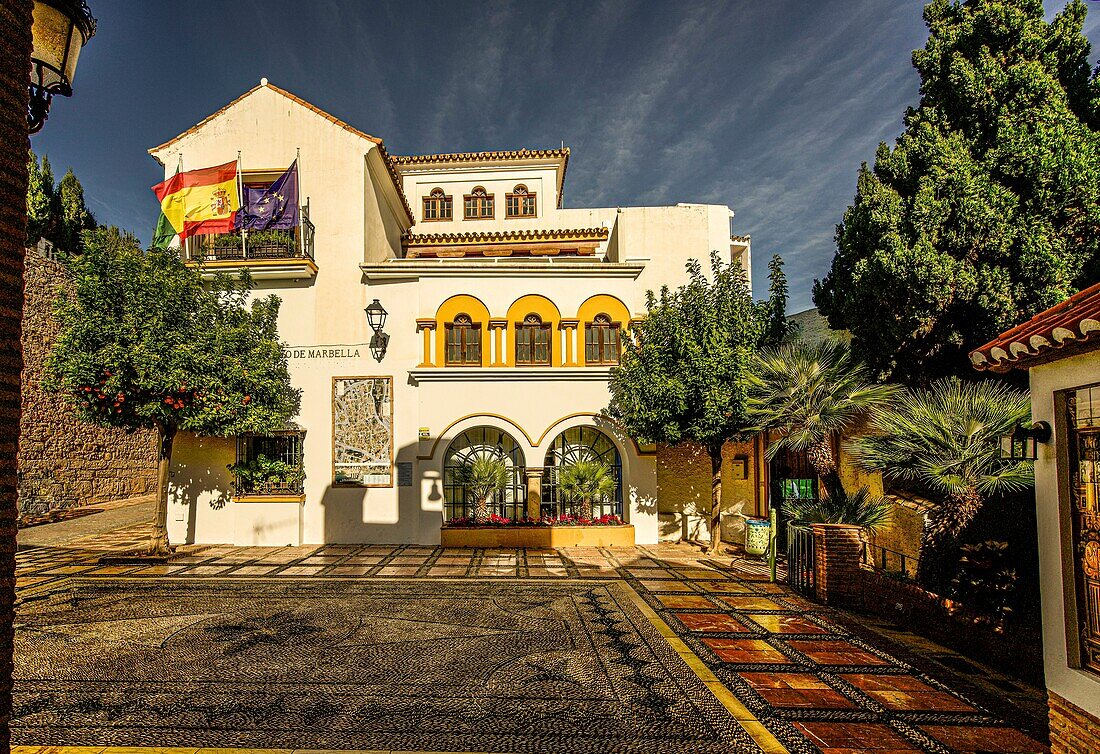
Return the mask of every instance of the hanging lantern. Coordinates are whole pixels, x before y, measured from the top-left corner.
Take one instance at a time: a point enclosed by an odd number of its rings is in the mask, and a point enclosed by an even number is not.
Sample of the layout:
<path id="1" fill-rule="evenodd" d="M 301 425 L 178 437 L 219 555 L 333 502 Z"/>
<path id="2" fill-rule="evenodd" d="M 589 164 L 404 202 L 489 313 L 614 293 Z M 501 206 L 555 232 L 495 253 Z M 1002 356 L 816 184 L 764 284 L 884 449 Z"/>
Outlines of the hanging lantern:
<path id="1" fill-rule="evenodd" d="M 388 312 L 383 308 L 378 299 L 374 299 L 372 303 L 365 309 L 369 325 L 376 334 L 381 332 L 385 324 Z"/>
<path id="2" fill-rule="evenodd" d="M 33 10 L 31 70 L 29 83 L 28 126 L 30 134 L 38 132 L 44 124 L 54 95 L 72 96 L 72 83 L 81 49 L 96 32 L 96 23 L 85 0 L 36 0 Z"/>
<path id="3" fill-rule="evenodd" d="M 1048 443 L 1052 434 L 1050 425 L 1046 422 L 1040 421 L 1029 426 L 1017 425 L 1010 434 L 1001 437 L 1001 456 L 1013 462 L 1028 461 L 1035 461 L 1038 457 L 1038 443 Z"/>

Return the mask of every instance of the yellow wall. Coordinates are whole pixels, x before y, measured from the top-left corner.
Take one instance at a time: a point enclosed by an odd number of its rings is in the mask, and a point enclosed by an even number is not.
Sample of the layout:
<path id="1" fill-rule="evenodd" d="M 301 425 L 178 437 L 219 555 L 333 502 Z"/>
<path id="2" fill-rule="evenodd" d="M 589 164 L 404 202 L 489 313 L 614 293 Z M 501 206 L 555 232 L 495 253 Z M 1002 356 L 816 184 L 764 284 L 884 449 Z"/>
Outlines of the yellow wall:
<path id="1" fill-rule="evenodd" d="M 485 304 L 473 296 L 463 294 L 450 297 L 442 303 L 436 313 L 436 366 L 446 365 L 446 324 L 453 321 L 460 314 L 467 314 L 473 323 L 481 327 L 481 354 L 482 366 L 490 366 L 491 350 L 489 346 L 489 338 L 494 337 L 489 328 L 489 312 Z"/>
<path id="2" fill-rule="evenodd" d="M 709 456 L 702 446 L 685 443 L 678 446 L 659 445 L 657 456 L 658 509 L 660 513 L 686 513 L 708 515 L 711 507 L 711 469 Z M 755 515 L 753 445 L 752 441 L 743 443 L 728 442 L 723 448 L 722 491 L 722 510 L 727 513 L 743 513 L 750 516 Z M 732 460 L 739 457 L 746 461 L 747 471 L 745 480 L 733 480 Z"/>
<path id="3" fill-rule="evenodd" d="M 546 297 L 536 294 L 529 294 L 519 298 L 508 308 L 508 346 L 505 363 L 510 367 L 515 366 L 515 349 L 516 327 L 529 314 L 537 314 L 545 325 L 549 326 L 550 332 L 551 354 L 550 366 L 562 366 L 561 341 L 559 327 L 561 316 L 557 306 Z"/>

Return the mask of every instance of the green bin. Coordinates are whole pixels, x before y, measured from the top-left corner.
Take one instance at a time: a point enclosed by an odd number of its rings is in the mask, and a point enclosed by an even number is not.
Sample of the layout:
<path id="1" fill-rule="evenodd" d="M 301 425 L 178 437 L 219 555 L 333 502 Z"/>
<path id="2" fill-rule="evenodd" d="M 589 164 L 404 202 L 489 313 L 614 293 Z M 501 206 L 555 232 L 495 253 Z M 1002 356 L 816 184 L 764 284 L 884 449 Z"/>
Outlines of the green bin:
<path id="1" fill-rule="evenodd" d="M 766 519 L 745 517 L 745 537 L 744 548 L 747 555 L 764 556 L 768 549 L 770 537 L 770 522 Z"/>

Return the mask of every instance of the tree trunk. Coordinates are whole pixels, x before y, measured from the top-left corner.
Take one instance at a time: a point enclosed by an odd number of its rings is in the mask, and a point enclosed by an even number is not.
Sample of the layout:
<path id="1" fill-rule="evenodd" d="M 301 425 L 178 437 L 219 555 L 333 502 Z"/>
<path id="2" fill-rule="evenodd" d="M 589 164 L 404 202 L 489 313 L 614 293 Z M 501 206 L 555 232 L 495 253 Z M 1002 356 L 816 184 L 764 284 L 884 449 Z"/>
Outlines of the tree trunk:
<path id="1" fill-rule="evenodd" d="M 581 502 L 581 518 L 591 520 L 592 518 L 592 506 L 590 498 L 584 497 Z"/>
<path id="2" fill-rule="evenodd" d="M 167 528 L 168 512 L 168 491 L 170 466 L 174 439 L 177 429 L 174 425 L 157 424 L 159 445 L 157 496 L 157 504 L 152 534 L 149 546 L 149 553 L 153 555 L 170 555 L 171 550 Z"/>
<path id="3" fill-rule="evenodd" d="M 712 491 L 710 525 L 710 542 L 708 550 L 708 554 L 717 554 L 721 546 L 721 512 L 722 490 L 721 472 L 722 466 L 722 445 L 708 447 L 712 470 L 712 478 L 711 485 Z"/>
<path id="4" fill-rule="evenodd" d="M 475 504 L 474 517 L 475 523 L 482 523 L 488 520 L 489 516 L 489 509 L 491 504 L 492 494 L 480 497 Z"/>
<path id="5" fill-rule="evenodd" d="M 984 501 L 980 493 L 975 488 L 969 488 L 957 493 L 951 494 L 934 510 L 930 512 L 922 534 L 921 559 L 918 569 L 918 579 L 923 586 L 941 594 L 950 584 L 955 575 L 960 549 L 960 536 L 969 524 L 974 520 Z"/>
<path id="6" fill-rule="evenodd" d="M 20 397 L 20 374 L 22 366 L 23 258 L 26 242 L 26 203 L 28 152 L 29 147 L 26 117 L 27 82 L 32 44 L 32 3 L 26 0 L 0 2 L 0 25 L 4 42 L 0 46 L 0 269 L 4 273 L 0 277 L 0 376 L 0 466 L 0 752 L 9 750 L 14 630 L 16 519 L 18 512 L 17 457 L 21 406 Z"/>
<path id="7" fill-rule="evenodd" d="M 807 454 L 807 458 L 817 474 L 824 488 L 824 496 L 831 497 L 838 493 L 843 494 L 842 484 L 838 473 L 838 467 L 830 437 L 809 447 Z"/>

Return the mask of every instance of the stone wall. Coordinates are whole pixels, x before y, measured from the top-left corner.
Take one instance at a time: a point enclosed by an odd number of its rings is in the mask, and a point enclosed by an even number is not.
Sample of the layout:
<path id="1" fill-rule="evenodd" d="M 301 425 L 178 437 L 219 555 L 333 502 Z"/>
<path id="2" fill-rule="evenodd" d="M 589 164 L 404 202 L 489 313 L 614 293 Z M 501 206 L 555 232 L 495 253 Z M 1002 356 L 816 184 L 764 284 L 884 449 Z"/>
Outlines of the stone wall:
<path id="1" fill-rule="evenodd" d="M 1100 751 L 1100 720 L 1052 692 L 1048 692 L 1051 754 L 1093 754 Z"/>
<path id="2" fill-rule="evenodd" d="M 52 311 L 59 287 L 66 281 L 65 267 L 29 249 L 26 258 L 23 336 L 24 371 L 22 378 L 22 414 L 20 424 L 19 466 L 19 508 L 22 515 L 33 515 L 57 508 L 78 506 L 151 495 L 156 492 L 156 447 L 154 434 L 148 431 L 129 433 L 119 430 L 100 428 L 80 421 L 62 397 L 44 391 L 45 362 L 59 327 Z"/>
<path id="3" fill-rule="evenodd" d="M 686 442 L 678 446 L 658 445 L 657 464 L 657 493 L 662 540 L 696 539 L 709 540 L 709 519 L 711 504 L 711 464 L 706 448 Z M 757 510 L 755 444 L 750 442 L 727 442 L 723 447 L 722 486 L 723 540 L 742 541 L 743 522 L 737 514 L 749 516 L 766 515 L 766 509 Z M 736 479 L 734 470 L 742 462 L 745 468 L 745 479 Z"/>

